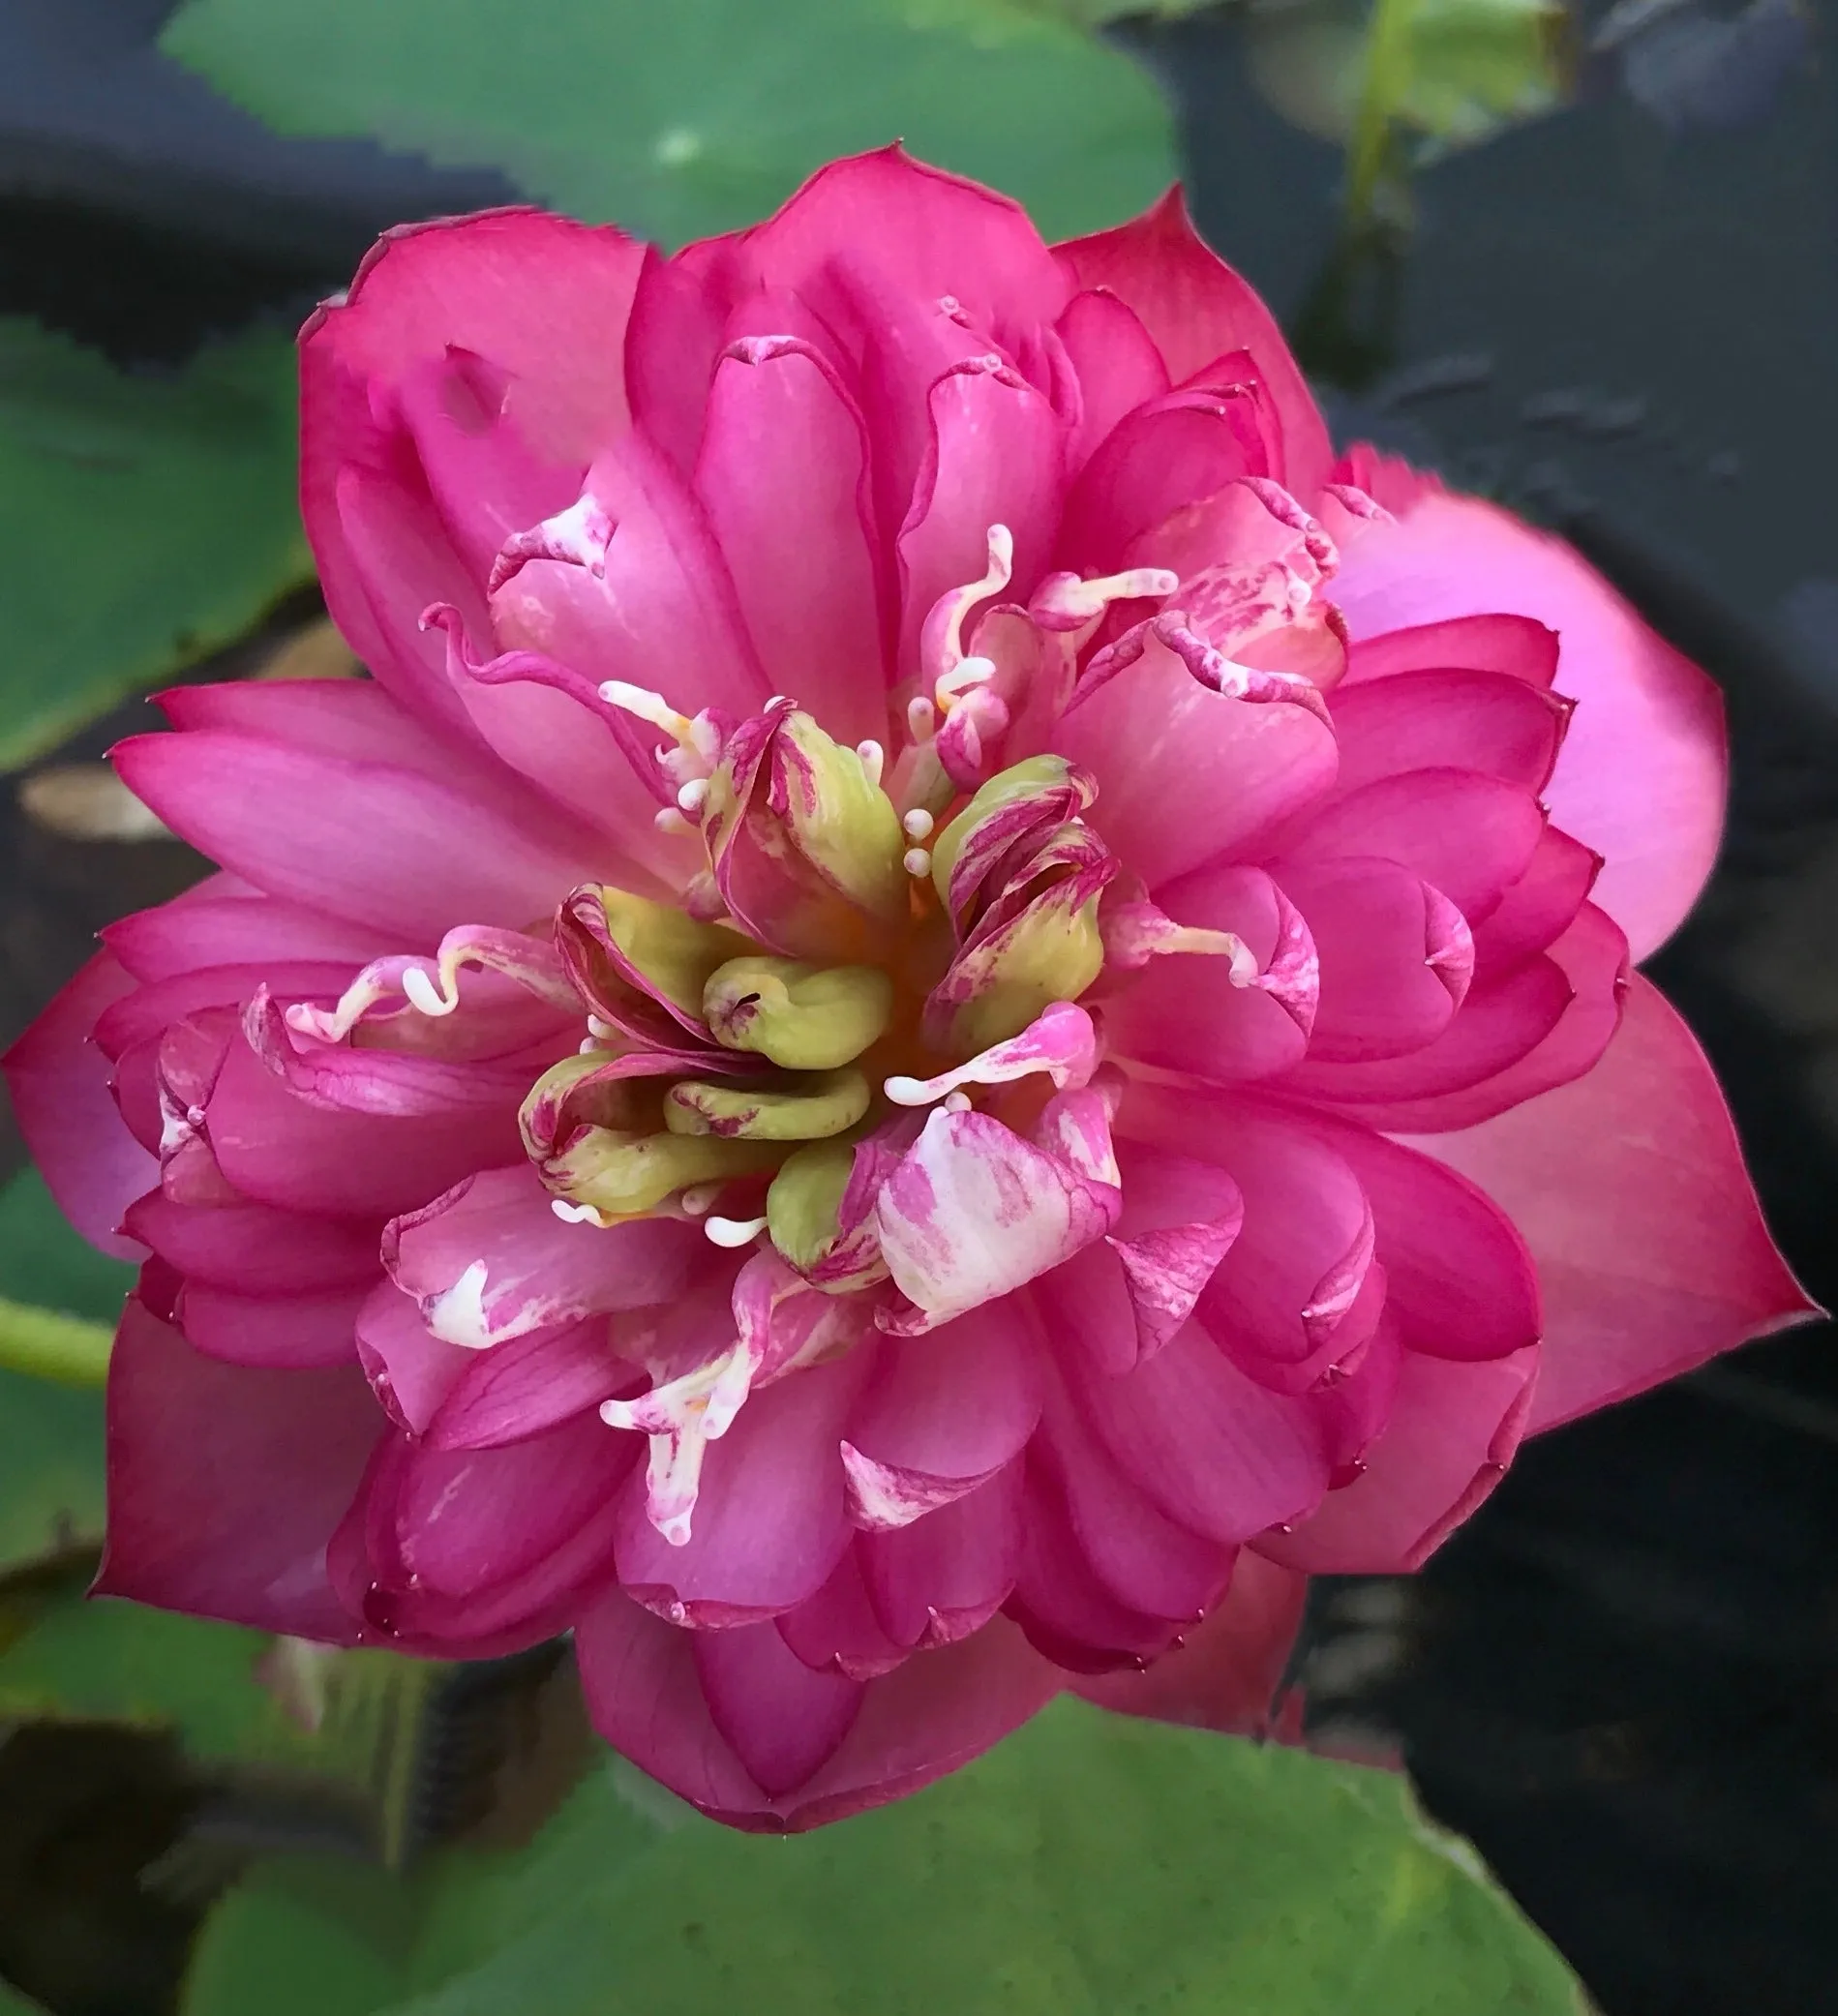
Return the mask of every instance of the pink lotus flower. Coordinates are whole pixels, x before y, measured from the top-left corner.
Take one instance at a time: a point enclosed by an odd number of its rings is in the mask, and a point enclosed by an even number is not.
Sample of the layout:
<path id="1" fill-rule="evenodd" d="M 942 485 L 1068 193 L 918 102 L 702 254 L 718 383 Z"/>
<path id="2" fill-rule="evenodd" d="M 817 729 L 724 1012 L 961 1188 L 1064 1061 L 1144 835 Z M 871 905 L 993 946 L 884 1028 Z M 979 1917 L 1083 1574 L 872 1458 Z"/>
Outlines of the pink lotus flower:
<path id="1" fill-rule="evenodd" d="M 1130 226 L 1050 250 L 1004 199 L 885 152 L 826 169 L 767 225 L 663 258 L 612 231 L 519 210 L 397 232 L 304 334 L 303 504 L 332 610 L 376 680 L 184 688 L 116 760 L 131 788 L 225 870 L 184 899 L 126 919 L 10 1060 L 19 1115 L 58 1197 L 98 1244 L 146 1259 L 111 1372 L 106 1591 L 314 1638 L 485 1655 L 573 1627 L 593 1717 L 612 1744 L 707 1812 L 746 1826 L 805 1825 L 898 1795 L 971 1758 L 1070 1683 L 1119 1705 L 1247 1727 L 1269 1700 L 1308 1572 L 1410 1569 L 1491 1489 L 1522 1434 L 1614 1400 L 1806 1311 L 1760 1220 L 1720 1096 L 1691 1038 L 1630 963 L 1661 943 L 1694 899 L 1717 845 L 1724 764 L 1716 694 L 1562 545 L 1365 451 L 1340 459 L 1271 318 L 1168 201 Z"/>

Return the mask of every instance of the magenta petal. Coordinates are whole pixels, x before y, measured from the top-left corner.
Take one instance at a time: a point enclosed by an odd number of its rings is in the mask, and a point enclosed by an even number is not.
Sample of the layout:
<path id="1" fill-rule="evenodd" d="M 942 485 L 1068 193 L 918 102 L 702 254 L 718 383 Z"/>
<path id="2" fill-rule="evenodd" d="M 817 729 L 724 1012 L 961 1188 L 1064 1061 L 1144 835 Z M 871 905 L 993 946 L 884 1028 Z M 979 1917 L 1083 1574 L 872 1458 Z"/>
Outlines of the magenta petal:
<path id="1" fill-rule="evenodd" d="M 101 935 L 111 952 L 142 982 L 158 981 L 194 969 L 226 965 L 338 961 L 355 969 L 379 949 L 376 932 L 301 906 L 262 896 L 225 896 L 179 903 L 167 903 L 131 916 L 105 927 Z"/>
<path id="2" fill-rule="evenodd" d="M 707 1451 L 690 1537 L 681 1547 L 669 1544 L 646 1517 L 644 1480 L 636 1479 L 627 1496 L 618 1553 L 620 1581 L 663 1610 L 678 1605 L 690 1615 L 737 1623 L 788 1610 L 823 1586 L 849 1539 L 839 1441 L 874 1354 L 859 1349 L 836 1362 L 804 1369 L 755 1394 L 741 1406 L 732 1428 Z"/>
<path id="3" fill-rule="evenodd" d="M 436 1448 L 491 1448 L 528 1437 L 574 1417 L 615 1396 L 637 1390 L 643 1381 L 638 1369 L 616 1354 L 605 1318 L 591 1317 L 573 1324 L 527 1333 L 489 1350 L 470 1353 L 426 1429 L 429 1443 Z"/>
<path id="4" fill-rule="evenodd" d="M 934 603 L 949 590 L 977 582 L 986 574 L 990 527 L 1004 525 L 1014 537 L 1013 576 L 1017 588 L 1031 587 L 1044 567 L 1065 487 L 1063 425 L 1046 399 L 992 355 L 954 367 L 935 382 L 927 399 L 933 436 L 897 543 L 902 574 L 901 668 L 912 670 L 921 628 Z"/>
<path id="5" fill-rule="evenodd" d="M 1041 1391 L 1038 1348 L 1022 1311 L 1006 1301 L 984 1306 L 919 1338 L 891 1339 L 882 1347 L 876 1375 L 849 1417 L 842 1449 L 855 1522 L 874 1532 L 897 1527 L 972 1489 L 1007 1464 L 1026 1444 L 1040 1417 Z"/>
<path id="6" fill-rule="evenodd" d="M 1091 1428 L 1122 1473 L 1171 1520 L 1205 1538 L 1242 1543 L 1274 1523 L 1295 1520 L 1315 1506 L 1326 1487 L 1328 1465 L 1318 1430 L 1306 1402 L 1275 1394 L 1239 1371 L 1197 1325 L 1190 1324 L 1154 1357 L 1120 1378 L 1094 1375 L 1075 1364 L 1067 1368 L 1069 1382 Z"/>
<path id="7" fill-rule="evenodd" d="M 1405 1352 L 1387 1426 L 1366 1456 L 1360 1476 L 1329 1495 L 1318 1511 L 1288 1534 L 1269 1534 L 1257 1541 L 1258 1551 L 1292 1569 L 1311 1574 L 1399 1574 L 1414 1570 L 1488 1495 L 1504 1473 L 1526 1425 L 1540 1358 L 1535 1344 L 1501 1358 L 1468 1365 Z"/>
<path id="8" fill-rule="evenodd" d="M 783 339 L 757 339 L 732 347 L 714 372 L 695 482 L 728 564 L 743 617 L 771 688 L 793 695 L 834 738 L 852 745 L 864 737 L 889 738 L 877 585 L 869 542 L 871 510 L 867 436 L 860 414 L 828 363 L 809 346 Z"/>
<path id="9" fill-rule="evenodd" d="M 980 1629 L 1007 1600 L 1014 1581 L 1020 1556 L 1024 1517 L 1024 1462 L 1018 1459 L 977 1488 L 902 1527 L 860 1535 L 854 1549 L 878 1623 L 896 1646 L 934 1648 L 956 1641 Z"/>
<path id="10" fill-rule="evenodd" d="M 1668 937 L 1697 895 L 1709 870 L 1722 827 L 1726 767 L 1720 695 L 1705 676 L 1649 630 L 1632 610 L 1570 547 L 1481 500 L 1437 494 L 1423 500 L 1396 527 L 1374 527 L 1349 553 L 1334 592 L 1356 638 L 1436 618 L 1506 610 L 1538 618 L 1561 636 L 1558 688 L 1580 704 L 1547 797 L 1554 823 L 1604 857 L 1606 864 L 1595 897 L 1626 931 L 1636 959 L 1643 958 Z"/>
<path id="11" fill-rule="evenodd" d="M 813 1826 L 895 1798 L 965 1763 L 1031 1716 L 1059 1690 L 1063 1676 L 999 1619 L 961 1643 L 915 1659 L 867 1686 L 844 1742 L 805 1784 L 774 1798 L 756 1786 L 714 1724 L 696 1674 L 696 1635 L 671 1626 L 618 1593 L 609 1593 L 583 1615 L 577 1627 L 577 1648 L 590 1714 L 601 1734 L 631 1760 L 712 1817 L 748 1829 L 776 1831 Z"/>
<path id="12" fill-rule="evenodd" d="M 411 1298 L 386 1279 L 377 1284 L 364 1302 L 356 1319 L 356 1351 L 379 1403 L 396 1423 L 419 1436 L 424 1433 L 449 1393 L 471 1365 L 474 1354 L 431 1333 Z"/>
<path id="13" fill-rule="evenodd" d="M 1548 826 L 1524 872 L 1474 933 L 1476 975 L 1481 978 L 1510 970 L 1517 963 L 1552 945 L 1575 919 L 1592 888 L 1601 867 L 1600 858 L 1566 834 Z"/>
<path id="14" fill-rule="evenodd" d="M 1069 466 L 1074 472 L 1083 466 L 1095 447 L 1133 409 L 1170 390 L 1169 373 L 1151 336 L 1133 312 L 1113 292 L 1090 288 L 1074 296 L 1054 327 L 1077 375 L 1081 407 L 1080 419 L 1069 449 Z"/>
<path id="15" fill-rule="evenodd" d="M 876 1615 L 863 1576 L 859 1544 L 845 1550 L 827 1583 L 811 1597 L 775 1620 L 776 1630 L 798 1658 L 809 1669 L 858 1681 L 877 1677 L 901 1664 L 912 1648 L 890 1639 Z"/>
<path id="16" fill-rule="evenodd" d="M 273 1076 L 245 1043 L 232 1041 L 209 1101 L 206 1126 L 210 1144 L 231 1184 L 253 1200 L 279 1209 L 333 1218 L 380 1218 L 417 1209 L 480 1166 L 509 1163 L 523 1158 L 512 1111 L 487 1117 L 471 1112 L 419 1119 L 386 1119 L 326 1109 L 305 1101 Z"/>
<path id="17" fill-rule="evenodd" d="M 1565 701 L 1508 674 L 1484 671 L 1422 671 L 1337 688 L 1329 705 L 1340 745 L 1339 790 L 1343 793 L 1399 771 L 1444 767 L 1479 771 L 1534 793 L 1542 791 L 1551 776 L 1572 709 Z"/>
<path id="18" fill-rule="evenodd" d="M 112 955 L 105 951 L 91 959 L 4 1057 L 5 1076 L 19 1126 L 55 1201 L 91 1244 L 121 1258 L 140 1258 L 140 1247 L 118 1231 L 130 1203 L 158 1182 L 158 1163 L 126 1128 L 109 1089 L 110 1062 L 91 1040 L 100 1013 L 134 991 L 134 982 Z"/>
<path id="19" fill-rule="evenodd" d="M 550 911 L 570 887 L 592 873 L 592 848 L 554 846 L 487 810 L 470 795 L 406 768 L 328 757 L 234 731 L 201 730 L 136 737 L 118 745 L 113 757 L 124 781 L 182 836 L 271 894 L 287 897 L 412 944 L 433 943 L 457 920 L 520 928 Z"/>
<path id="20" fill-rule="evenodd" d="M 347 1286 L 369 1286 L 378 1274 L 378 1224 L 311 1218 L 249 1202 L 197 1206 L 179 1203 L 155 1190 L 135 1202 L 125 1219 L 127 1231 L 189 1279 L 252 1297 L 286 1296 Z"/>
<path id="21" fill-rule="evenodd" d="M 360 1630 L 338 1603 L 326 1576 L 326 1543 L 353 1497 L 382 1423 L 357 1368 L 317 1370 L 271 1370 L 230 1366 L 202 1356 L 131 1297 L 111 1359 L 108 1394 L 109 1512 L 106 1544 L 96 1591 L 290 1635 L 349 1643 Z"/>
<path id="22" fill-rule="evenodd" d="M 340 1366 L 356 1356 L 356 1321 L 367 1291 L 362 1285 L 335 1288 L 326 1293 L 271 1297 L 243 1295 L 197 1281 L 187 1281 L 179 1296 L 174 1319 L 189 1342 L 207 1355 L 238 1364 L 278 1369 Z"/>
<path id="23" fill-rule="evenodd" d="M 1300 1627 L 1307 1587 L 1307 1579 L 1250 1551 L 1238 1553 L 1228 1590 L 1203 1622 L 1185 1635 L 1183 1644 L 1155 1661 L 1144 1673 L 1120 1672 L 1080 1678 L 1071 1690 L 1108 1710 L 1260 1738 L 1270 1732 L 1272 1711 Z"/>
<path id="24" fill-rule="evenodd" d="M 1281 435 L 1282 465 L 1269 472 L 1302 499 L 1311 499 L 1327 476 L 1333 458 L 1326 427 L 1298 367 L 1267 309 L 1250 286 L 1213 254 L 1192 229 L 1180 190 L 1174 189 L 1149 212 L 1124 226 L 1059 245 L 1055 255 L 1081 287 L 1110 289 L 1128 305 L 1149 330 L 1177 383 L 1220 354 L 1236 349 L 1249 352 L 1264 381 Z"/>
<path id="25" fill-rule="evenodd" d="M 1100 791 L 1089 819 L 1152 889 L 1206 862 L 1248 851 L 1275 824 L 1298 814 L 1331 788 L 1338 767 L 1335 739 L 1328 726 L 1301 706 L 1238 700 L 1203 687 L 1172 652 L 1153 642 L 1136 662 L 1079 702 L 1054 731 L 1053 746 L 1092 771 Z"/>
<path id="26" fill-rule="evenodd" d="M 1630 981 L 1619 1030 L 1591 1072 L 1465 1131 L 1425 1138 L 1418 1146 L 1485 1187 L 1523 1234 L 1536 1261 L 1546 1312 L 1543 1362 L 1530 1428 L 1540 1429 L 1645 1389 L 1742 1341 L 1799 1322 L 1816 1311 L 1794 1282 L 1763 1226 L 1723 1098 L 1698 1044 L 1655 989 L 1637 974 Z"/>
<path id="27" fill-rule="evenodd" d="M 838 1673 L 816 1672 L 795 1654 L 771 1622 L 694 1635 L 695 1667 L 711 1720 L 754 1781 L 770 1797 L 779 1797 L 802 1785 L 834 1754 L 859 1709 L 862 1685 Z"/>
<path id="28" fill-rule="evenodd" d="M 706 1256 L 707 1243 L 697 1225 L 670 1220 L 641 1221 L 606 1228 L 559 1219 L 534 1168 L 523 1164 L 473 1174 L 426 1208 L 395 1220 L 384 1233 L 383 1258 L 398 1285 L 416 1298 L 431 1328 L 449 1341 L 475 1349 L 586 1315 L 665 1303 L 678 1296 Z"/>
<path id="29" fill-rule="evenodd" d="M 1551 688 L 1558 668 L 1559 641 L 1557 633 L 1530 617 L 1483 615 L 1454 617 L 1361 637 L 1350 646 L 1343 689 L 1372 680 L 1420 672 L 1487 671 L 1501 673 L 1545 690 Z"/>

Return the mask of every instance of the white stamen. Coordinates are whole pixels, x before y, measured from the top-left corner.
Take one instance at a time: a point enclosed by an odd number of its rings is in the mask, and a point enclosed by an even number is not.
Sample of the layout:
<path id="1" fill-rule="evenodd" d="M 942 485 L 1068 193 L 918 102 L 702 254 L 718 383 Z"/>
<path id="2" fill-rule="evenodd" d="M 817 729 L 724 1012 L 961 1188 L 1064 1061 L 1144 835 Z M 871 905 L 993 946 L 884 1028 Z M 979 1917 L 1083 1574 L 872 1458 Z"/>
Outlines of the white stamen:
<path id="1" fill-rule="evenodd" d="M 588 1223 L 603 1229 L 609 1228 L 612 1222 L 597 1208 L 588 1204 L 575 1204 L 563 1199 L 556 1198 L 551 1200 L 552 1211 L 562 1221 L 568 1223 Z"/>
<path id="2" fill-rule="evenodd" d="M 677 794 L 677 803 L 681 812 L 693 821 L 701 814 L 709 793 L 709 784 L 708 778 L 694 778 L 681 785 Z"/>
<path id="3" fill-rule="evenodd" d="M 590 1012 L 586 1019 L 588 1033 L 598 1038 L 609 1039 L 613 1038 L 618 1034 L 612 1025 L 596 1014 Z"/>
<path id="4" fill-rule="evenodd" d="M 796 705 L 791 696 L 783 694 L 775 694 L 768 699 L 766 708 L 767 712 L 779 706 L 791 706 Z"/>
<path id="5" fill-rule="evenodd" d="M 584 1056 L 594 1054 L 601 1048 L 600 1042 L 593 1036 L 589 1036 L 581 1041 L 576 1054 Z"/>
<path id="6" fill-rule="evenodd" d="M 903 862 L 906 871 L 915 878 L 922 878 L 930 874 L 932 856 L 925 848 L 916 847 L 905 852 Z"/>
<path id="7" fill-rule="evenodd" d="M 424 969 L 410 966 L 405 969 L 401 981 L 403 994 L 411 1007 L 427 1016 L 439 1017 L 451 1013 L 458 1006 L 457 988 L 450 999 L 443 995 Z"/>
<path id="8" fill-rule="evenodd" d="M 710 1210 L 719 1190 L 719 1185 L 702 1185 L 688 1188 L 680 1192 L 678 1200 L 685 1214 L 692 1217 L 701 1217 Z"/>
<path id="9" fill-rule="evenodd" d="M 599 697 L 605 702 L 655 726 L 679 745 L 690 739 L 693 725 L 690 718 L 670 707 L 660 693 L 620 680 L 608 680 L 599 687 Z"/>
<path id="10" fill-rule="evenodd" d="M 767 1228 L 768 1220 L 764 1216 L 749 1219 L 738 1220 L 710 1215 L 704 1222 L 705 1234 L 712 1244 L 724 1249 L 735 1249 L 748 1245 Z"/>
<path id="11" fill-rule="evenodd" d="M 855 748 L 869 783 L 878 787 L 881 781 L 885 761 L 885 751 L 881 743 L 870 738 L 862 740 Z"/>
<path id="12" fill-rule="evenodd" d="M 660 832 L 670 835 L 685 835 L 695 830 L 690 822 L 676 805 L 661 807 L 653 817 L 654 827 Z"/>
<path id="13" fill-rule="evenodd" d="M 907 727 L 912 740 L 918 744 L 933 740 L 936 731 L 937 711 L 932 700 L 925 696 L 919 696 L 909 702 L 906 712 Z"/>
<path id="14" fill-rule="evenodd" d="M 909 838 L 917 842 L 922 842 L 930 837 L 935 827 L 935 821 L 931 812 L 922 807 L 916 807 L 905 814 L 902 820 L 903 830 Z"/>
<path id="15" fill-rule="evenodd" d="M 949 672 L 941 676 L 935 683 L 934 700 L 939 707 L 948 710 L 951 701 L 964 692 L 985 683 L 995 677 L 997 668 L 993 660 L 983 656 L 966 656 Z"/>
<path id="16" fill-rule="evenodd" d="M 968 1094 L 958 1090 L 948 1095 L 943 1103 L 945 1111 L 954 1114 L 969 1112 L 972 1108 L 972 1101 Z"/>

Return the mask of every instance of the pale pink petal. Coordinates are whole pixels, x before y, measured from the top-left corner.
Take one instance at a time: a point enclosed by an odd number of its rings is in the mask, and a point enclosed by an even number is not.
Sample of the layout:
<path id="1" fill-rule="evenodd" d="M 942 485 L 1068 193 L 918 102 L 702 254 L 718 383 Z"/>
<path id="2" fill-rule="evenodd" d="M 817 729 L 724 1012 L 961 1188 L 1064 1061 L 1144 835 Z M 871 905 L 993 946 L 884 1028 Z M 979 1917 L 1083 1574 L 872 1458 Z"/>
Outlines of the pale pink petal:
<path id="1" fill-rule="evenodd" d="M 1720 695 L 1705 676 L 1646 627 L 1628 604 L 1566 544 L 1478 499 L 1440 495 L 1423 499 L 1398 527 L 1376 527 L 1350 551 L 1334 592 L 1356 638 L 1440 618 L 1502 611 L 1537 617 L 1560 634 L 1559 690 L 1580 704 L 1547 797 L 1554 823 L 1605 858 L 1595 898 L 1626 931 L 1636 959 L 1643 958 L 1668 937 L 1694 901 L 1710 868 L 1722 827 L 1726 766 Z"/>
<path id="2" fill-rule="evenodd" d="M 669 1302 L 682 1291 L 707 1256 L 707 1243 L 696 1224 L 652 1219 L 606 1228 L 559 1219 L 534 1168 L 526 1164 L 473 1174 L 428 1207 L 393 1221 L 383 1235 L 382 1259 L 399 1286 L 415 1297 L 433 1332 L 454 1343 L 480 1350 L 530 1331 L 587 1316 Z"/>
<path id="3" fill-rule="evenodd" d="M 1793 1280 L 1763 1227 L 1723 1098 L 1695 1039 L 1651 985 L 1636 974 L 1630 982 L 1620 1028 L 1590 1073 L 1465 1131 L 1427 1137 L 1417 1145 L 1483 1186 L 1521 1229 L 1536 1262 L 1545 1311 L 1544 1353 L 1531 1428 L 1540 1429 L 1645 1389 L 1746 1339 L 1797 1323 L 1816 1311 Z"/>

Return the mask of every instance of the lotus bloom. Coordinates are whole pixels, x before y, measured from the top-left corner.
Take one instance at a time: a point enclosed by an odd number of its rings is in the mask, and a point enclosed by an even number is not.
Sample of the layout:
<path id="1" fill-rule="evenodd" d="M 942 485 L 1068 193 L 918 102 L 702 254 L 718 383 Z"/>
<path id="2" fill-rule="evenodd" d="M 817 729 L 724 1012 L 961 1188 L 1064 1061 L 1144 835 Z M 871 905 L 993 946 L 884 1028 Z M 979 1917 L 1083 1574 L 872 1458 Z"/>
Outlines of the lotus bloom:
<path id="1" fill-rule="evenodd" d="M 1049 250 L 1012 203 L 888 151 L 827 168 L 768 224 L 664 257 L 611 230 L 514 210 L 396 232 L 303 334 L 303 508 L 333 614 L 375 679 L 183 688 L 115 760 L 131 788 L 223 871 L 182 899 L 126 919 L 11 1059 L 19 1114 L 56 1194 L 100 1245 L 145 1258 L 110 1372 L 107 1591 L 320 1640 L 484 1656 L 573 1629 L 592 1717 L 611 1744 L 706 1812 L 745 1826 L 804 1826 L 905 1792 L 976 1754 L 1063 1688 L 1225 1725 L 1253 1721 L 1281 1664 L 1306 1573 L 1410 1569 L 1487 1493 L 1524 1434 L 1646 1387 L 1806 1309 L 1762 1226 L 1722 1099 L 1691 1038 L 1631 967 L 1692 903 L 1716 847 L 1724 775 L 1717 696 L 1563 545 L 1364 450 L 1340 458 L 1269 315 L 1167 202 L 1125 227 Z"/>

